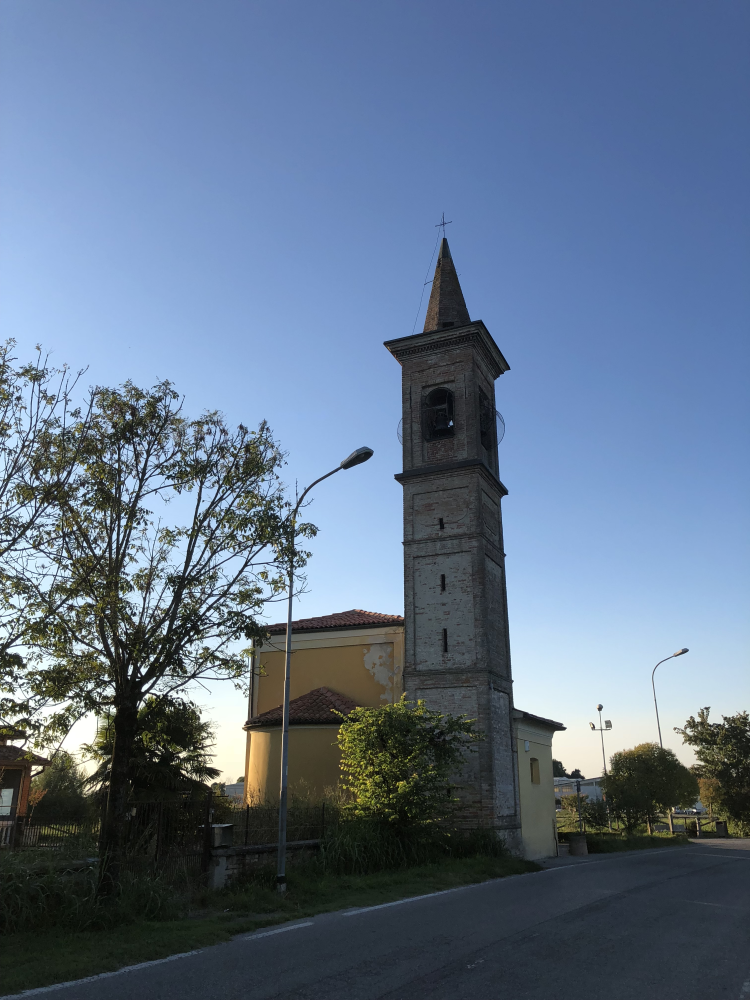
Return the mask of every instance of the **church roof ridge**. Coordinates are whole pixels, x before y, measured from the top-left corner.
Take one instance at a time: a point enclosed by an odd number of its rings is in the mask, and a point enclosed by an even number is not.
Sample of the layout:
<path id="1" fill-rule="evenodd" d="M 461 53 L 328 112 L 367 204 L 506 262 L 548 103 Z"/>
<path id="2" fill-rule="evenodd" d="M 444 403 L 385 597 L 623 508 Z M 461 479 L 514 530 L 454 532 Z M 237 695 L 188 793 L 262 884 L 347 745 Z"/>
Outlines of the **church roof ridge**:
<path id="1" fill-rule="evenodd" d="M 403 625 L 404 621 L 403 616 L 384 614 L 358 609 L 353 609 L 348 611 L 310 618 L 300 619 L 292 622 L 292 632 L 302 632 L 326 629 L 359 628 L 388 625 Z M 265 626 L 265 631 L 271 634 L 284 634 L 287 626 L 285 622 Z"/>

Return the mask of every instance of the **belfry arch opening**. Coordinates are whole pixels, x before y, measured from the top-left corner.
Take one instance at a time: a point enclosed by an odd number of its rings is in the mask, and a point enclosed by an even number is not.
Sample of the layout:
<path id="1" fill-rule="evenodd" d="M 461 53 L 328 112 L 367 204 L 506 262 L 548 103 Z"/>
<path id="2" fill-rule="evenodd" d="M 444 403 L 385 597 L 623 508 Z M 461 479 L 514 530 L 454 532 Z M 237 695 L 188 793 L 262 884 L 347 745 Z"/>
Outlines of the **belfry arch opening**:
<path id="1" fill-rule="evenodd" d="M 454 416 L 454 399 L 453 392 L 445 387 L 438 387 L 428 392 L 423 398 L 423 433 L 426 441 L 452 437 L 455 431 Z"/>

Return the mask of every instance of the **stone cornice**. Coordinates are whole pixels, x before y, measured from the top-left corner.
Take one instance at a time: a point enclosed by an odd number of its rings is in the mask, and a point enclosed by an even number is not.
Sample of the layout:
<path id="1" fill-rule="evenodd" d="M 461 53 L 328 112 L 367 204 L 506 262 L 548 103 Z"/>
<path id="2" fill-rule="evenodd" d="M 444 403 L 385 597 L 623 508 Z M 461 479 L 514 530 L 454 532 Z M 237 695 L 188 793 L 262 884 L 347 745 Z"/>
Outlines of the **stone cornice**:
<path id="1" fill-rule="evenodd" d="M 494 379 L 510 369 L 510 367 L 481 319 L 467 325 L 443 330 L 430 331 L 384 342 L 384 345 L 400 364 L 409 359 L 423 354 L 447 351 L 471 344 L 482 357 Z"/>
<path id="2" fill-rule="evenodd" d="M 416 468 L 394 475 L 395 480 L 403 485 L 405 481 L 421 477 L 426 478 L 435 475 L 443 476 L 450 473 L 459 473 L 471 469 L 475 469 L 484 475 L 495 488 L 499 488 L 502 496 L 508 495 L 508 490 L 500 480 L 495 475 L 485 462 L 479 459 L 468 459 L 460 461 Z"/>

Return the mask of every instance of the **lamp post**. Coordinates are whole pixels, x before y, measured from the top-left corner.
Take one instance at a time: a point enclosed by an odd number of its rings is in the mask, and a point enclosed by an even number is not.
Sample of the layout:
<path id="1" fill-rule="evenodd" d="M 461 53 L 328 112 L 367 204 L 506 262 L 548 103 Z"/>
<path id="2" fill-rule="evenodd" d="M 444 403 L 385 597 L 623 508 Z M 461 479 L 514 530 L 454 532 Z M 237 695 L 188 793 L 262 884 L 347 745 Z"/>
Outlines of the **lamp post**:
<path id="1" fill-rule="evenodd" d="M 599 725 L 598 730 L 594 723 L 589 723 L 591 730 L 600 732 L 603 761 L 604 776 L 607 777 L 607 771 L 605 750 L 603 736 L 604 731 L 610 731 L 612 728 L 611 720 L 605 720 L 603 727 L 601 714 L 603 709 L 603 704 L 598 704 L 597 709 L 599 716 Z M 608 827 L 611 833 L 611 819 L 608 805 L 606 802 L 606 793 L 604 797 L 607 813 Z"/>
<path id="2" fill-rule="evenodd" d="M 656 670 L 661 663 L 665 662 L 669 659 L 685 654 L 689 652 L 689 648 L 682 648 L 670 656 L 658 662 L 652 672 L 652 686 L 655 709 L 660 746 L 663 748 L 662 734 L 661 733 L 658 709 L 657 701 L 655 691 L 655 681 L 654 676 Z"/>
<path id="3" fill-rule="evenodd" d="M 659 665 L 669 659 L 685 654 L 689 652 L 689 648 L 682 648 L 670 656 L 658 662 L 652 672 L 652 687 L 660 746 L 663 749 L 663 745 L 655 688 L 655 672 Z M 674 833 L 673 818 L 673 812 L 671 808 L 668 815 L 670 832 Z"/>
<path id="4" fill-rule="evenodd" d="M 368 447 L 362 447 L 355 450 L 334 469 L 317 479 L 304 490 L 294 507 L 290 520 L 290 541 L 288 579 L 288 609 L 286 637 L 281 763 L 277 865 L 276 889 L 282 893 L 286 891 L 286 842 L 287 838 L 288 756 L 290 683 L 292 629 L 292 616 L 294 573 L 294 550 L 296 535 L 296 518 L 303 500 L 314 486 L 341 470 L 347 470 L 372 458 L 373 450 Z"/>
<path id="5" fill-rule="evenodd" d="M 594 723 L 589 723 L 590 727 L 592 731 L 599 731 L 601 735 L 601 741 L 604 775 L 607 776 L 607 771 L 605 751 L 603 736 L 603 731 L 610 731 L 612 728 L 611 720 L 605 720 L 603 728 L 602 723 L 601 713 L 603 709 L 603 705 L 599 704 L 597 706 L 597 710 L 599 714 L 599 727 L 597 728 Z"/>

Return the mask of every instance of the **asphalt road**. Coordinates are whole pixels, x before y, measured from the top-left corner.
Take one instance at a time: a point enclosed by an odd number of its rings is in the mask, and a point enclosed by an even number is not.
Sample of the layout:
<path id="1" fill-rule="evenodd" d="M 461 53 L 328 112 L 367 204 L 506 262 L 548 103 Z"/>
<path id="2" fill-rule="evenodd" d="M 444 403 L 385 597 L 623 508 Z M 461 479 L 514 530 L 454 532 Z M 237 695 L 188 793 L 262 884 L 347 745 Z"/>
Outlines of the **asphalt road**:
<path id="1" fill-rule="evenodd" d="M 368 909 L 343 911 L 237 939 L 188 956 L 54 990 L 54 1000 L 329 1000 L 569 1000 L 721 1000 L 750 1000 L 750 840 L 725 842 L 709 841 L 687 847 L 554 862 L 545 871 Z"/>

